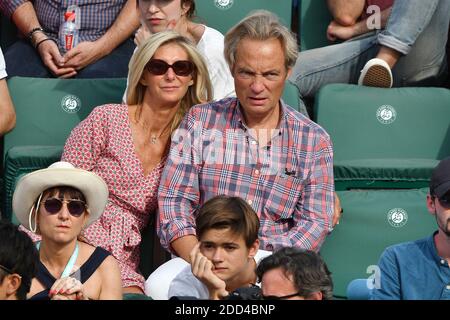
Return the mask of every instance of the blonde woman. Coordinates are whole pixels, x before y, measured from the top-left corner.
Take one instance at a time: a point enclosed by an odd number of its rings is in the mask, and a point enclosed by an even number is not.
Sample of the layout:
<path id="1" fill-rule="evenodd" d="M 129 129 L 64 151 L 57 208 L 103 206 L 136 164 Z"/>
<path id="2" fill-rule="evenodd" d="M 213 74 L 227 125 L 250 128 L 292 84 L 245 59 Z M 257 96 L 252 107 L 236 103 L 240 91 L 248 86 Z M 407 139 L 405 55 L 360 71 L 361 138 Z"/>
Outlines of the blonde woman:
<path id="1" fill-rule="evenodd" d="M 224 48 L 224 37 L 219 31 L 204 24 L 194 22 L 195 14 L 195 0 L 138 0 L 137 4 L 141 19 L 141 27 L 137 32 L 135 36 L 135 43 L 139 46 L 151 35 L 166 30 L 173 30 L 190 39 L 196 46 L 206 63 L 212 84 L 214 100 L 218 100 L 229 97 L 235 96 L 233 77 L 225 60 L 223 52 Z"/>
<path id="2" fill-rule="evenodd" d="M 144 278 L 138 271 L 140 252 L 141 232 L 157 209 L 157 192 L 171 141 L 171 134 L 178 126 L 185 113 L 194 105 L 209 101 L 212 97 L 212 89 L 206 66 L 200 54 L 190 40 L 172 31 L 164 31 L 151 36 L 137 51 L 130 62 L 129 69 L 129 85 L 126 104 L 118 105 L 105 105 L 95 108 L 91 114 L 73 130 L 65 145 L 62 159 L 71 163 L 80 168 L 95 172 L 106 181 L 109 191 L 108 203 L 102 216 L 82 233 L 91 244 L 108 249 L 118 261 L 120 266 L 124 293 L 144 293 Z"/>

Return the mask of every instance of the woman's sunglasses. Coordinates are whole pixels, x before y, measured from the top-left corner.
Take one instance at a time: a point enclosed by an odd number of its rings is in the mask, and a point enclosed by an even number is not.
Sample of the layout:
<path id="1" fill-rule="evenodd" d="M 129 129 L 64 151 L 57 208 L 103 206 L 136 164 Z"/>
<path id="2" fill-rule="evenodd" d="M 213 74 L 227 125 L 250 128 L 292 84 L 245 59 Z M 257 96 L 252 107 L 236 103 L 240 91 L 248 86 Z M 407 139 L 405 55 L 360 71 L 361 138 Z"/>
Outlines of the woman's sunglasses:
<path id="1" fill-rule="evenodd" d="M 154 75 L 163 75 L 167 72 L 170 67 L 177 76 L 188 76 L 192 74 L 194 70 L 194 64 L 190 61 L 185 60 L 181 60 L 177 61 L 171 65 L 166 62 L 162 60 L 156 59 L 152 59 L 147 63 L 146 67 L 149 72 Z"/>
<path id="2" fill-rule="evenodd" d="M 87 207 L 85 202 L 81 200 L 72 199 L 66 200 L 62 200 L 58 198 L 49 198 L 45 200 L 44 205 L 45 210 L 50 214 L 57 214 L 62 209 L 63 203 L 67 203 L 67 208 L 70 214 L 75 217 L 78 217 L 82 215 Z"/>

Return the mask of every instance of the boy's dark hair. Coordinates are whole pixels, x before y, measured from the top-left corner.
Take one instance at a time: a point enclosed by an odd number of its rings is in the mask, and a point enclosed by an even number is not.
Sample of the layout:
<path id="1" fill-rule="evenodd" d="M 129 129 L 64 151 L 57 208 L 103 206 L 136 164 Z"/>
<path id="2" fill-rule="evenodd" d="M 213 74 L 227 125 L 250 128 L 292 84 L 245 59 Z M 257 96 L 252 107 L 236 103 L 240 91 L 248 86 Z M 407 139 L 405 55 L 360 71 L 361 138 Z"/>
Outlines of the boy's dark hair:
<path id="1" fill-rule="evenodd" d="M 37 271 L 37 267 L 39 259 L 38 252 L 31 239 L 23 232 L 17 229 L 19 228 L 6 220 L 0 220 L 0 265 L 21 276 L 21 284 L 16 293 L 17 300 L 25 300 L 27 294 L 30 290 L 32 280 L 35 276 Z M 0 283 L 4 282 L 4 278 L 10 273 L 5 270 L 0 268 Z"/>
<path id="2" fill-rule="evenodd" d="M 232 233 L 238 235 L 243 235 L 247 248 L 250 248 L 258 238 L 259 226 L 259 219 L 256 213 L 249 204 L 239 197 L 230 197 L 222 195 L 208 200 L 199 210 L 196 220 L 196 228 L 198 237 L 200 240 L 205 232 L 211 229 L 225 229 L 229 228 Z"/>
<path id="3" fill-rule="evenodd" d="M 333 296 L 333 284 L 330 272 L 320 255 L 312 251 L 289 247 L 285 247 L 275 252 L 271 255 L 263 259 L 259 264 L 256 273 L 260 282 L 265 272 L 281 267 L 283 269 L 286 276 L 292 276 L 294 281 L 295 286 L 301 296 L 307 297 L 315 292 L 321 292 L 324 300 L 331 300 Z"/>

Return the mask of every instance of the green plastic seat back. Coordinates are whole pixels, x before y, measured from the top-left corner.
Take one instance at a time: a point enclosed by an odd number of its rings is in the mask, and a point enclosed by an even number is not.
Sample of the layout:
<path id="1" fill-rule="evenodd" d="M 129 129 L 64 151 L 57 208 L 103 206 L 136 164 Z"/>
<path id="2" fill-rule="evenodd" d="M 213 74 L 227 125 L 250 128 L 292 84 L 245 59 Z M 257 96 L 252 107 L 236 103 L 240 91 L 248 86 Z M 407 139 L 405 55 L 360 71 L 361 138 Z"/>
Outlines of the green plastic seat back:
<path id="1" fill-rule="evenodd" d="M 301 51 L 312 49 L 329 45 L 329 42 L 326 37 L 326 30 L 332 18 L 327 7 L 326 1 L 322 0 L 299 0 L 299 4 L 298 8 L 299 12 L 299 28 L 298 32 L 300 40 L 300 47 Z"/>
<path id="2" fill-rule="evenodd" d="M 435 218 L 429 214 L 426 205 L 426 196 L 429 189 L 413 189 L 411 190 L 385 190 L 351 191 L 338 192 L 344 212 L 340 223 L 327 238 L 321 250 L 321 254 L 331 271 L 334 284 L 334 295 L 341 298 L 345 298 L 347 285 L 355 278 L 368 278 L 374 275 L 379 258 L 384 249 L 393 244 L 420 239 L 431 235 L 437 229 Z"/>
<path id="3" fill-rule="evenodd" d="M 107 103 L 120 103 L 126 84 L 126 79 L 122 78 L 112 79 L 71 79 L 67 80 L 18 77 L 13 77 L 8 82 L 10 93 L 16 110 L 17 122 L 15 129 L 4 137 L 4 154 L 13 146 L 38 145 L 52 145 L 60 146 L 64 144 L 72 129 L 91 112 L 94 107 Z"/>
<path id="4" fill-rule="evenodd" d="M 317 122 L 330 134 L 334 147 L 334 156 L 336 161 L 355 159 L 441 159 L 450 155 L 450 90 L 441 88 L 406 88 L 384 89 L 342 84 L 331 84 L 321 89 L 316 99 L 315 109 Z"/>
<path id="5" fill-rule="evenodd" d="M 274 13 L 279 17 L 282 23 L 288 27 L 291 27 L 292 4 L 290 0 L 283 0 L 279 1 L 271 0 L 202 0 L 196 2 L 196 14 L 198 18 L 197 21 L 205 24 L 219 31 L 224 34 L 233 26 L 245 17 L 250 12 L 257 9 L 264 9 Z"/>

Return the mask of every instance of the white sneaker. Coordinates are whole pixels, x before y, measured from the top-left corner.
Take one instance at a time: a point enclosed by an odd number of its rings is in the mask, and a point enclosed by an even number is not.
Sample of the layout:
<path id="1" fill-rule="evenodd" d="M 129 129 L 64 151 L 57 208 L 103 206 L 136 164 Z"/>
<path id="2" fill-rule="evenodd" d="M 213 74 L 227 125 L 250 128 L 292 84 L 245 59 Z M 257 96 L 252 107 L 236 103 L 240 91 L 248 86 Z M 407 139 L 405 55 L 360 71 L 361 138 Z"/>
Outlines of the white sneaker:
<path id="1" fill-rule="evenodd" d="M 393 84 L 393 78 L 391 70 L 388 64 L 383 59 L 375 58 L 368 61 L 361 72 L 361 74 L 358 81 L 358 85 L 368 86 L 372 87 L 391 88 Z"/>

